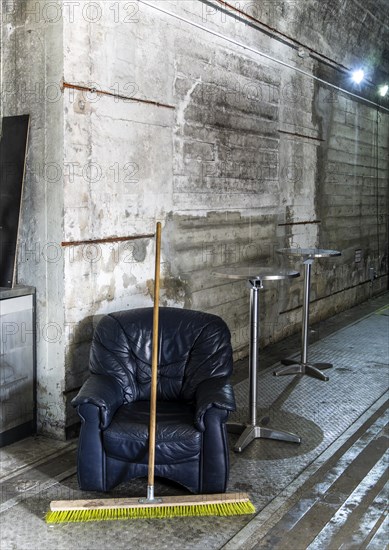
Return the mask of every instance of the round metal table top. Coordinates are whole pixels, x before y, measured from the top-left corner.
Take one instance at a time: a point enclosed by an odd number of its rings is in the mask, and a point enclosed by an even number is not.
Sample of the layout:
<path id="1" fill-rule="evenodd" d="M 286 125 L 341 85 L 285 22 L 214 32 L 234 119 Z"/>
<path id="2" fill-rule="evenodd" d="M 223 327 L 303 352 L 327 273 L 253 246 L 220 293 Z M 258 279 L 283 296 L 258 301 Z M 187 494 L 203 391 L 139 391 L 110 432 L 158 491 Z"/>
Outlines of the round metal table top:
<path id="1" fill-rule="evenodd" d="M 290 270 L 284 270 L 279 268 L 250 266 L 239 266 L 235 267 L 219 268 L 212 273 L 218 277 L 239 280 L 237 279 L 256 280 L 281 280 L 299 277 L 300 273 L 298 271 Z"/>
<path id="2" fill-rule="evenodd" d="M 340 256 L 342 252 L 335 250 L 331 250 L 315 248 L 285 248 L 277 250 L 277 253 L 282 254 L 293 256 L 296 256 L 312 258 L 322 258 Z"/>

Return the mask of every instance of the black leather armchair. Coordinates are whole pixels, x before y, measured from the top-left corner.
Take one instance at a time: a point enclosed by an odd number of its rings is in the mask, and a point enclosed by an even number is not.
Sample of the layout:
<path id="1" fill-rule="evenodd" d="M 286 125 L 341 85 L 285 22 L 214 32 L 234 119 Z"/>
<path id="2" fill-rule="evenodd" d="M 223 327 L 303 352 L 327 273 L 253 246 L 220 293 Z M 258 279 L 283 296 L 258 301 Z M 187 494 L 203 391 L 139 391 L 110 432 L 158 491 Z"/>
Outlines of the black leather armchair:
<path id="1" fill-rule="evenodd" d="M 171 308 L 160 308 L 155 475 L 178 482 L 194 493 L 217 493 L 226 491 L 229 469 L 229 456 L 226 426 L 229 411 L 235 410 L 234 394 L 228 379 L 232 371 L 232 354 L 229 329 L 222 319 L 214 315 L 196 311 Z M 149 396 L 150 392 L 152 343 L 152 308 L 142 308 L 105 315 L 95 329 L 90 355 L 90 376 L 72 402 L 82 419 L 78 450 L 78 477 L 80 489 L 87 490 L 107 491 L 126 480 L 147 475 L 148 459 Z"/>

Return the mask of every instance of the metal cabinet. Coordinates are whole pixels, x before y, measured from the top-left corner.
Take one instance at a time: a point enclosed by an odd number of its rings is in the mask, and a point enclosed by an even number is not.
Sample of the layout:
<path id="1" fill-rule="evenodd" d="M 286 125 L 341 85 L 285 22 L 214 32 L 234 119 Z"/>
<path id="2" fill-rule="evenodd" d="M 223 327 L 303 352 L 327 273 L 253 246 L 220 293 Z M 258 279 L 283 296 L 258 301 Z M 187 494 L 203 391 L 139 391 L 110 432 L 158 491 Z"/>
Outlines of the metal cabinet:
<path id="1" fill-rule="evenodd" d="M 35 343 L 36 339 L 35 318 L 35 288 L 18 286 L 11 289 L 0 288 L 0 429 L 0 446 L 6 445 L 35 433 L 36 429 L 36 360 Z"/>

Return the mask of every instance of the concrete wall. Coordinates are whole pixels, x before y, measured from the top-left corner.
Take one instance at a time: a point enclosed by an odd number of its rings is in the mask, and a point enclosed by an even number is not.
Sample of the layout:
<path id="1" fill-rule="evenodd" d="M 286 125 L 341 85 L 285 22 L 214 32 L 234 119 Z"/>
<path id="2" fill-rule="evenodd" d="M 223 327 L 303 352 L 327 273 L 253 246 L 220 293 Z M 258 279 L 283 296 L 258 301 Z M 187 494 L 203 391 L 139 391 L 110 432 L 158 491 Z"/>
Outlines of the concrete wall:
<path id="1" fill-rule="evenodd" d="M 17 282 L 30 284 L 37 288 L 37 380 L 38 428 L 52 435 L 64 434 L 65 424 L 65 400 L 63 392 L 65 388 L 64 343 L 62 335 L 65 320 L 64 313 L 64 272 L 61 246 L 63 226 L 63 97 L 60 85 L 63 72 L 62 18 L 58 18 L 50 3 L 33 1 L 13 2 L 3 0 L 1 4 L 1 63 L 2 67 L 1 96 L 1 116 L 30 114 L 30 132 L 19 239 Z M 20 327 L 20 337 L 23 338 L 23 327 Z"/>
<path id="2" fill-rule="evenodd" d="M 217 267 L 252 262 L 265 265 L 286 263 L 274 250 L 284 246 L 317 246 L 342 250 L 342 259 L 314 262 L 312 318 L 318 320 L 357 303 L 387 287 L 388 111 L 327 85 L 326 81 L 357 94 L 366 92 L 351 87 L 344 69 L 368 57 L 372 75 L 387 70 L 379 60 L 388 42 L 388 26 L 381 2 L 326 2 L 236 2 L 169 1 L 149 2 L 169 15 L 140 2 L 82 1 L 63 5 L 59 21 L 44 24 L 46 52 L 52 35 L 58 37 L 49 66 L 63 85 L 62 100 L 50 106 L 46 99 L 37 112 L 59 111 L 54 123 L 39 126 L 41 134 L 49 138 L 39 157 L 57 160 L 62 154 L 62 179 L 40 199 L 30 177 L 26 190 L 46 211 L 34 213 L 34 225 L 45 227 L 41 241 L 60 243 L 61 259 L 53 266 L 20 267 L 20 280 L 38 286 L 40 312 L 62 328 L 59 342 L 42 342 L 38 354 L 43 386 L 55 384 L 60 417 L 41 427 L 61 438 L 77 419 L 69 403 L 87 374 L 87 358 L 94 322 L 107 311 L 152 305 L 154 246 L 152 238 L 116 242 L 114 238 L 153 234 L 157 219 L 163 222 L 162 304 L 199 309 L 222 315 L 231 328 L 236 358 L 248 352 L 248 292 L 243 282 L 229 282 L 211 275 Z M 287 284 L 270 284 L 262 293 L 262 346 L 301 328 L 302 280 Z M 52 382 L 45 382 L 46 371 L 54 369 Z M 355 250 L 361 250 L 361 262 L 355 262 Z M 37 59 L 30 64 L 34 69 L 43 63 Z M 371 283 L 371 267 L 378 277 Z M 40 150 L 34 140 L 30 151 Z M 102 240 L 106 243 L 88 244 L 91 240 Z M 368 92 L 369 101 L 378 99 Z"/>

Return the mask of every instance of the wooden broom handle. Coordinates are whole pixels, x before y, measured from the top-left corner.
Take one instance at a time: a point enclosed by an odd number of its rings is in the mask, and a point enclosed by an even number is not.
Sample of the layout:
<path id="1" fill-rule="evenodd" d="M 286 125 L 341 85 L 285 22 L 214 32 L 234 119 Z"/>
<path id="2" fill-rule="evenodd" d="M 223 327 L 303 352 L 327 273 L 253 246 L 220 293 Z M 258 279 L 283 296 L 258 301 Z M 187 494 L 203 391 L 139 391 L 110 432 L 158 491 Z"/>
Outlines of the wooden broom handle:
<path id="1" fill-rule="evenodd" d="M 154 484 L 155 451 L 156 431 L 156 414 L 157 392 L 158 356 L 158 340 L 159 318 L 159 302 L 160 280 L 160 264 L 161 242 L 161 223 L 158 221 L 156 228 L 156 241 L 155 264 L 154 293 L 153 325 L 152 340 L 152 362 L 151 377 L 150 414 L 149 437 L 149 451 L 148 474 L 148 486 L 153 488 Z"/>

